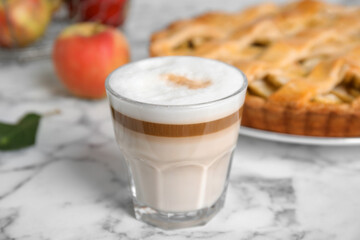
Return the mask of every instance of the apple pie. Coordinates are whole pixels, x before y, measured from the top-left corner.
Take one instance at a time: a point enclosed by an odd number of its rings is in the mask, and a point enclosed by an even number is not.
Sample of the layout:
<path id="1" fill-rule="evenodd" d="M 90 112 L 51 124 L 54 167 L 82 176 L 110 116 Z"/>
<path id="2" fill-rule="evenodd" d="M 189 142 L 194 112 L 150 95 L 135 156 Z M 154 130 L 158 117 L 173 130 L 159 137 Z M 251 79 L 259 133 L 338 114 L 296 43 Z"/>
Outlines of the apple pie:
<path id="1" fill-rule="evenodd" d="M 360 8 L 332 4 L 311 0 L 305 0 L 280 6 L 268 3 L 259 5 L 237 13 L 208 13 L 192 19 L 177 21 L 164 30 L 153 34 L 150 47 L 150 56 L 189 55 L 217 59 L 233 65 L 243 71 L 248 78 L 249 86 L 244 108 L 242 124 L 249 127 L 265 130 L 298 135 L 334 137 L 351 137 L 360 136 Z"/>

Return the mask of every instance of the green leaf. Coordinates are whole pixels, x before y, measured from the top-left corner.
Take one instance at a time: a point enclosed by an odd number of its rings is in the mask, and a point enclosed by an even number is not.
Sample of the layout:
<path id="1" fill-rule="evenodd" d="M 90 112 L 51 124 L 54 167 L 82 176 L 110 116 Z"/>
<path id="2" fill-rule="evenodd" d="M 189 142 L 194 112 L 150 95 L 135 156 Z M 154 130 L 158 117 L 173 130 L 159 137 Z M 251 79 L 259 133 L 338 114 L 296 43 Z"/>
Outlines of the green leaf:
<path id="1" fill-rule="evenodd" d="M 17 124 L 12 124 L 0 123 L 0 150 L 14 150 L 24 148 L 32 145 L 35 143 L 37 130 L 41 116 L 34 113 L 30 113 L 25 115 L 22 119 L 19 120 Z"/>

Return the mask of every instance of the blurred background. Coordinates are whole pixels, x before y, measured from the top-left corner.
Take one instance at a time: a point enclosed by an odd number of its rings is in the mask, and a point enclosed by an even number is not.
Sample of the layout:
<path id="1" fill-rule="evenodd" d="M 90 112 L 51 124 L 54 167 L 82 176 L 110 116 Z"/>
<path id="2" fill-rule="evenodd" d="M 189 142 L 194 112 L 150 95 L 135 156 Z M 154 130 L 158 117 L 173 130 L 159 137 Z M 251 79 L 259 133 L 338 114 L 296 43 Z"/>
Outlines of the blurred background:
<path id="1" fill-rule="evenodd" d="M 50 56 L 54 40 L 61 30 L 67 26 L 80 21 L 93 21 L 108 24 L 119 28 L 123 30 L 130 43 L 132 60 L 142 59 L 148 55 L 148 44 L 151 33 L 157 30 L 162 29 L 170 23 L 179 19 L 191 17 L 203 12 L 212 11 L 221 11 L 221 10 L 234 12 L 265 1 L 259 0 L 246 1 L 232 0 L 183 0 L 179 1 L 157 0 L 48 0 L 44 0 L 49 2 L 50 8 L 50 12 L 49 23 L 37 23 L 38 26 L 30 26 L 33 28 L 38 28 L 43 29 L 44 33 L 34 38 L 32 42 L 27 44 L 23 47 L 19 48 L 16 43 L 9 50 L 9 47 L 0 46 L 0 66 L 6 64 L 17 62 L 28 62 L 38 59 L 45 58 Z M 0 3 L 4 4 L 5 18 L 2 24 L 7 24 L 11 32 L 15 32 L 14 26 L 9 23 L 8 19 L 11 14 L 12 8 L 11 0 L 0 0 Z M 327 2 L 332 2 L 352 5 L 356 4 L 357 0 L 332 0 Z M 40 8 L 32 10 L 38 15 L 44 15 L 46 10 Z M 18 36 L 18 41 L 13 33 L 11 37 L 14 42 L 23 40 L 24 36 Z M 287 2 L 283 0 L 273 0 L 272 2 L 280 3 Z M 26 11 L 16 17 L 23 18 L 26 13 Z M 23 3 L 28 0 L 22 0 Z"/>

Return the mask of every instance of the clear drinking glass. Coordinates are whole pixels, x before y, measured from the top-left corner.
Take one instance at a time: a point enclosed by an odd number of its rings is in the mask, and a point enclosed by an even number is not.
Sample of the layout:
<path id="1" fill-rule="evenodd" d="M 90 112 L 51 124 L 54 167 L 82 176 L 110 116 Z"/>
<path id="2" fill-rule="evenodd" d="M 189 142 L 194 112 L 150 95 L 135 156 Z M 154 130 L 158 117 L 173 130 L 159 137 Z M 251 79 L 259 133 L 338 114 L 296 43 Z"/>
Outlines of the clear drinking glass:
<path id="1" fill-rule="evenodd" d="M 155 226 L 165 229 L 174 229 L 202 225 L 206 223 L 222 208 L 224 204 L 233 152 L 236 145 L 241 118 L 242 108 L 246 92 L 247 82 L 243 73 L 234 67 L 218 61 L 194 57 L 186 57 L 203 61 L 211 61 L 216 63 L 217 67 L 225 69 L 230 68 L 236 69 L 238 79 L 244 83 L 229 95 L 217 100 L 197 104 L 177 105 L 159 105 L 135 101 L 127 98 L 116 92 L 111 88 L 109 83 L 115 73 L 119 76 L 125 67 L 121 67 L 110 74 L 106 82 L 107 93 L 111 108 L 116 139 L 121 150 L 126 160 L 131 180 L 131 190 L 136 218 Z M 168 116 L 179 116 L 187 121 L 175 124 L 167 121 Z M 141 61 L 152 61 L 159 58 L 152 58 Z M 160 58 L 186 58 L 185 57 L 162 57 Z M 149 122 L 149 115 L 153 120 Z"/>

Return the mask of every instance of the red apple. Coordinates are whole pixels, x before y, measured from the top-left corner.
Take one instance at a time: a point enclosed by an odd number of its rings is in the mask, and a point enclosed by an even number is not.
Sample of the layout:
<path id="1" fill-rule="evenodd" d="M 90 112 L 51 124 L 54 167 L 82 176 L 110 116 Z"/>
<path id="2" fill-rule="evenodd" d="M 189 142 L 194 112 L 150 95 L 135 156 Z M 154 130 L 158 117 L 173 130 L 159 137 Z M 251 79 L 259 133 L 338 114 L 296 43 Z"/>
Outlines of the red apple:
<path id="1" fill-rule="evenodd" d="M 114 26 L 116 27 L 121 25 L 124 22 L 127 10 L 127 0 L 68 0 L 68 3 L 70 12 L 70 16 L 74 17 L 75 16 L 81 21 L 92 21 Z"/>
<path id="2" fill-rule="evenodd" d="M 23 47 L 32 43 L 42 36 L 46 29 L 51 17 L 50 9 L 47 0 L 8 0 L 6 1 L 0 1 L 0 46 L 7 47 Z"/>
<path id="3" fill-rule="evenodd" d="M 112 27 L 95 23 L 80 23 L 70 26 L 63 30 L 58 37 L 55 42 L 53 50 L 53 60 L 55 68 L 59 78 L 70 92 L 77 96 L 87 98 L 101 98 L 105 96 L 105 81 L 108 74 L 120 66 L 129 62 L 129 48 L 125 37 L 120 31 Z"/>

